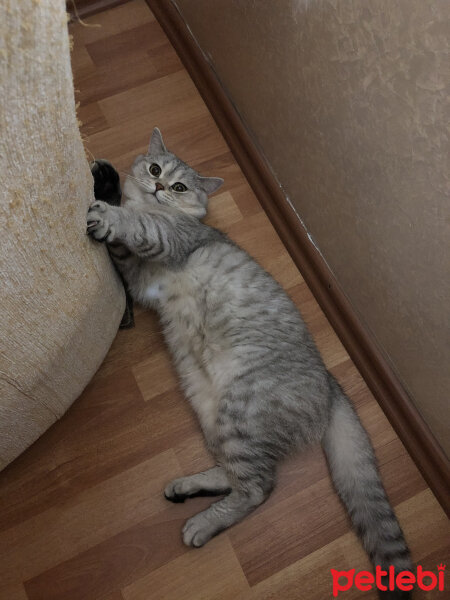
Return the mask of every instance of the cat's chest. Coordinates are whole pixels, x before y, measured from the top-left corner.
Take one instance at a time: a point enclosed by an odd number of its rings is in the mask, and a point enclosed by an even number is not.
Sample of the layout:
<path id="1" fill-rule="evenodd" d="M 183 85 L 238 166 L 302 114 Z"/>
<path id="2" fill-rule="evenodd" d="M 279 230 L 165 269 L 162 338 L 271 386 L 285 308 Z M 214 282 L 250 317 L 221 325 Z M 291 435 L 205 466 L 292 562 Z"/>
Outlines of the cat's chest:
<path id="1" fill-rule="evenodd" d="M 141 302 L 146 305 L 156 309 L 165 321 L 170 321 L 177 325 L 178 330 L 181 331 L 192 326 L 199 327 L 201 319 L 201 291 L 195 279 L 187 274 L 181 272 L 175 273 L 158 274 L 147 279 L 144 286 L 141 289 Z"/>
<path id="2" fill-rule="evenodd" d="M 143 303 L 155 305 L 153 304 L 159 304 L 167 295 L 167 287 L 162 280 L 154 279 L 156 280 L 152 282 L 145 287 L 142 292 L 142 299 Z"/>
<path id="3" fill-rule="evenodd" d="M 161 270 L 154 273 L 147 271 L 141 275 L 135 289 L 135 295 L 137 300 L 144 305 L 159 310 L 160 307 L 166 303 L 169 297 L 173 297 L 176 284 L 176 278 L 170 273 Z"/>

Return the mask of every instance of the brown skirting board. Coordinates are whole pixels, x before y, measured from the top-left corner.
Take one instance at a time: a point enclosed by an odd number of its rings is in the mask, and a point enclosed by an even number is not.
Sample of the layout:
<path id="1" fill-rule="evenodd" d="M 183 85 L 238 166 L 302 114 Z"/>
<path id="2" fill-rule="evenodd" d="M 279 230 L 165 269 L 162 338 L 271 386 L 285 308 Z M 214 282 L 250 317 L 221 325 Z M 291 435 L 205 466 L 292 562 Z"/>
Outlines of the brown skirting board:
<path id="1" fill-rule="evenodd" d="M 450 494 L 449 490 L 450 472 L 449 462 L 443 451 L 371 337 L 364 328 L 325 262 L 308 238 L 306 232 L 287 201 L 280 187 L 210 65 L 195 41 L 178 10 L 171 0 L 146 0 L 191 76 L 252 188 L 311 290 L 375 397 L 445 511 L 450 515 Z"/>
<path id="2" fill-rule="evenodd" d="M 85 18 L 97 13 L 114 7 L 129 1 L 130 0 L 66 0 L 66 7 L 71 19 L 75 21 Z"/>

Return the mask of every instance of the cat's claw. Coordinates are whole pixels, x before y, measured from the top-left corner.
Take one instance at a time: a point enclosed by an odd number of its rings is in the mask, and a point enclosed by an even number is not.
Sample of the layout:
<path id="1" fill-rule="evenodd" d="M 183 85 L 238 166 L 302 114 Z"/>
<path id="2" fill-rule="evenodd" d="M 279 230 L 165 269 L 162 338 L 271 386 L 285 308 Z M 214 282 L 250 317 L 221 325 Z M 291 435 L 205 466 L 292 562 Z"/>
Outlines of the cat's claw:
<path id="1" fill-rule="evenodd" d="M 97 200 L 93 202 L 92 202 L 88 210 L 88 214 L 92 212 L 93 211 L 101 212 L 102 213 L 106 212 L 108 208 L 108 204 L 102 201 Z"/>
<path id="2" fill-rule="evenodd" d="M 95 201 L 90 206 L 88 210 L 87 221 L 87 226 L 86 233 L 99 242 L 109 241 L 110 243 L 114 238 L 114 231 L 110 223 L 110 219 L 108 217 L 108 213 L 109 205 L 102 201 Z"/>

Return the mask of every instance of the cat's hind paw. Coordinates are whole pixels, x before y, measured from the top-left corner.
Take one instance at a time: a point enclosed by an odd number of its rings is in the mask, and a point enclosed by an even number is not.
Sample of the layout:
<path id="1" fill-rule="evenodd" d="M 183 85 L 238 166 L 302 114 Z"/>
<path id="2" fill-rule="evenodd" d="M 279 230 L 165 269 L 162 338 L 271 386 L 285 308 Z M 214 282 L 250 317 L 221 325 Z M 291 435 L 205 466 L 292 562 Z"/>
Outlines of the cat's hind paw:
<path id="1" fill-rule="evenodd" d="M 192 484 L 192 477 L 182 477 L 172 481 L 165 487 L 164 491 L 164 495 L 166 499 L 174 503 L 179 503 L 183 502 L 188 498 L 198 495 L 198 486 Z"/>
<path id="2" fill-rule="evenodd" d="M 167 485 L 164 491 L 164 495 L 166 499 L 177 504 L 183 502 L 187 499 L 202 496 L 209 496 L 213 497 L 230 493 L 231 488 L 227 487 L 226 488 L 222 487 L 217 484 L 216 486 L 206 485 L 205 479 L 202 481 L 206 474 L 198 474 L 179 478 L 172 481 Z"/>
<path id="3" fill-rule="evenodd" d="M 185 545 L 193 547 L 201 547 L 209 541 L 213 537 L 219 533 L 223 528 L 219 527 L 209 520 L 206 515 L 207 511 L 198 514 L 189 519 L 185 524 L 182 530 L 182 537 Z"/>

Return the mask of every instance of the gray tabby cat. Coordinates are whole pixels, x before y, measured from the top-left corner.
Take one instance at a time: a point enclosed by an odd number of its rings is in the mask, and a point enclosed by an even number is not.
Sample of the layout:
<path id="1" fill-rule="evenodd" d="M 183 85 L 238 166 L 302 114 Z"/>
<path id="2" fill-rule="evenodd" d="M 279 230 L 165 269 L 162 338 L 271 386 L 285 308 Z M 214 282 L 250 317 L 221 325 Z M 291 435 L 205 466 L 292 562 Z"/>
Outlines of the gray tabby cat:
<path id="1" fill-rule="evenodd" d="M 158 311 L 166 339 L 187 397 L 198 417 L 209 449 L 217 465 L 204 472 L 176 479 L 166 486 L 166 499 L 176 502 L 198 495 L 224 495 L 221 499 L 187 521 L 182 531 L 184 544 L 202 547 L 210 538 L 239 521 L 266 500 L 274 487 L 277 465 L 287 454 L 316 442 L 322 442 L 335 486 L 374 565 L 394 565 L 397 571 L 413 568 L 402 531 L 390 505 L 379 476 L 371 443 L 356 414 L 336 380 L 328 373 L 297 309 L 280 286 L 245 252 L 219 231 L 200 222 L 206 213 L 208 196 L 221 186 L 223 179 L 201 176 L 165 148 L 159 129 L 154 129 L 147 155 L 138 156 L 124 185 L 122 203 L 119 208 L 96 200 L 90 207 L 87 219 L 89 234 L 99 241 L 105 241 L 135 300 Z M 384 598 L 407 598 L 409 593 L 385 592 Z"/>

